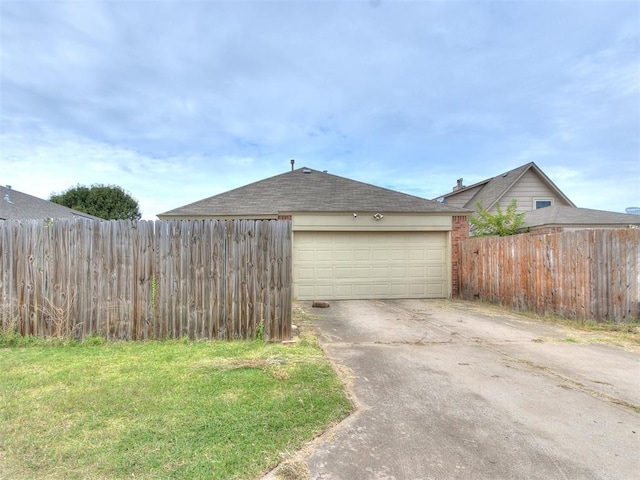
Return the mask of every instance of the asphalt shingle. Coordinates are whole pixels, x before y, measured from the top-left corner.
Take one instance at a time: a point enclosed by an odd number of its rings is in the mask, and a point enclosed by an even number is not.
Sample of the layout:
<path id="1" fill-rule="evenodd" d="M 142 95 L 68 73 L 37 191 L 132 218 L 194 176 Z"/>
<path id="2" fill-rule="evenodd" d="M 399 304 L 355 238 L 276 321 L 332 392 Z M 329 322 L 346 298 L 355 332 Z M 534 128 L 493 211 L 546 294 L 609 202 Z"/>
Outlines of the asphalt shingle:
<path id="1" fill-rule="evenodd" d="M 572 207 L 557 205 L 547 207 L 531 211 L 525 214 L 523 227 L 556 226 L 592 227 L 593 228 L 609 226 L 617 226 L 640 225 L 640 216 L 623 213 L 605 211 Z"/>
<path id="2" fill-rule="evenodd" d="M 98 218 L 43 199 L 8 188 L 4 186 L 0 186 L 0 220 L 24 220 L 66 218 L 79 218 L 96 219 Z"/>
<path id="3" fill-rule="evenodd" d="M 186 217 L 245 216 L 249 215 L 271 216 L 293 212 L 339 212 L 350 211 L 416 213 L 452 213 L 465 214 L 469 211 L 430 200 L 379 187 L 304 167 L 272 177 L 217 195 L 159 214 L 161 218 Z"/>
<path id="4" fill-rule="evenodd" d="M 560 197 L 569 205 L 575 207 L 575 205 L 564 194 L 533 161 L 521 166 L 504 173 L 452 192 L 440 196 L 445 199 L 450 196 L 457 195 L 466 190 L 472 189 L 480 187 L 476 194 L 465 204 L 465 208 L 474 209 L 477 201 L 485 208 L 489 210 L 495 206 L 527 171 L 531 170 L 537 173 L 544 182 Z"/>

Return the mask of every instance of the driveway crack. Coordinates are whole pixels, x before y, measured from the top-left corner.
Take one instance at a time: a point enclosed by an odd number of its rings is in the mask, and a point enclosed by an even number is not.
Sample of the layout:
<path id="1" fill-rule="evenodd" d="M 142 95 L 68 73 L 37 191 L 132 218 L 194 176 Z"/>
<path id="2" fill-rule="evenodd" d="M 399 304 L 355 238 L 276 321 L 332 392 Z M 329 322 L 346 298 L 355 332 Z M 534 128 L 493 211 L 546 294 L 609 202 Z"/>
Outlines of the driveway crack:
<path id="1" fill-rule="evenodd" d="M 547 366 L 539 364 L 529 360 L 516 357 L 501 350 L 493 344 L 485 343 L 482 346 L 500 355 L 504 358 L 513 363 L 517 363 L 526 366 L 552 378 L 558 379 L 564 383 L 563 387 L 567 388 L 567 383 L 570 387 L 592 396 L 629 409 L 640 415 L 640 405 L 635 404 L 607 394 L 596 389 L 592 388 L 577 380 L 559 373 Z"/>

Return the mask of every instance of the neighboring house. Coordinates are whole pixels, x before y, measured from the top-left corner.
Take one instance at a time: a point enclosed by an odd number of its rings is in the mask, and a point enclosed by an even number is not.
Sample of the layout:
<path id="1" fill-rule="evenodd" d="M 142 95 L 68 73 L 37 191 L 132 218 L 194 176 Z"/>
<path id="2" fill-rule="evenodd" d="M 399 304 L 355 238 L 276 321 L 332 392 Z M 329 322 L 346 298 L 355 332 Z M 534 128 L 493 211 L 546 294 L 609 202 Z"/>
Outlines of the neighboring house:
<path id="1" fill-rule="evenodd" d="M 468 186 L 463 185 L 463 178 L 459 179 L 452 192 L 439 196 L 438 200 L 446 204 L 475 211 L 477 202 L 492 213 L 496 213 L 498 205 L 504 211 L 514 197 L 517 201 L 518 212 L 525 212 L 553 205 L 575 207 L 573 203 L 547 176 L 535 163 L 532 162 L 502 174 Z"/>
<path id="2" fill-rule="evenodd" d="M 525 213 L 524 222 L 521 230 L 539 234 L 584 229 L 640 228 L 640 216 L 630 214 L 571 207 L 560 205 L 556 205 Z"/>
<path id="3" fill-rule="evenodd" d="M 68 218 L 77 218 L 98 219 L 98 218 L 37 197 L 20 192 L 12 189 L 8 186 L 0 186 L 0 220 L 22 220 L 45 219 Z"/>
<path id="4" fill-rule="evenodd" d="M 283 219 L 292 220 L 294 297 L 301 300 L 327 299 L 416 298 L 445 298 L 457 293 L 457 254 L 457 241 L 468 236 L 468 215 L 470 211 L 307 168 L 301 168 L 238 188 L 158 215 L 161 220 L 180 219 Z"/>

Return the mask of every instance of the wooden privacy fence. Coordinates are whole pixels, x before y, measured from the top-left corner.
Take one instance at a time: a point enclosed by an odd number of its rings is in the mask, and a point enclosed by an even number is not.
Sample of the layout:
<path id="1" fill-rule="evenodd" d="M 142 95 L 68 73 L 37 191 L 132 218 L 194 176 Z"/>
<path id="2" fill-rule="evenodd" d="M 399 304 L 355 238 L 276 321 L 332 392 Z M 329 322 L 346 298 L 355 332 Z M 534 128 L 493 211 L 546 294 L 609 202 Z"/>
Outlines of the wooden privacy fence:
<path id="1" fill-rule="evenodd" d="M 569 319 L 622 322 L 640 318 L 640 230 L 634 229 L 604 230 L 600 229 L 556 233 L 544 235 L 524 234 L 506 237 L 489 237 L 469 239 L 462 242 L 460 252 L 460 296 L 464 299 L 478 299 L 500 304 L 522 311 L 529 311 L 541 314 L 556 314 Z"/>
<path id="2" fill-rule="evenodd" d="M 194 339 L 253 339 L 261 329 L 266 340 L 282 340 L 290 337 L 292 290 L 291 222 L 238 220 L 230 221 L 91 221 L 73 220 L 0 222 L 0 330 L 15 329 L 22 335 L 49 336 L 68 336 L 81 339 L 96 335 L 112 339 L 155 339 L 188 337 Z"/>

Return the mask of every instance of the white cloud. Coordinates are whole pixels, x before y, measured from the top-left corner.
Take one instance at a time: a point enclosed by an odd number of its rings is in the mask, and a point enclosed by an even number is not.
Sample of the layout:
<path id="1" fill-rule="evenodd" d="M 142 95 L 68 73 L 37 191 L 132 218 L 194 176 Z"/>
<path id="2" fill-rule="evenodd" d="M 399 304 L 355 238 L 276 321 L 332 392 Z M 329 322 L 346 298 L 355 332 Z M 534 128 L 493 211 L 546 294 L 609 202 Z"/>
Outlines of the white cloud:
<path id="1" fill-rule="evenodd" d="M 581 207 L 607 203 L 618 210 L 636 190 L 623 182 L 602 200 L 589 195 L 603 185 L 616 185 L 620 170 L 637 179 L 633 166 L 640 157 L 640 91 L 638 86 L 640 13 L 631 2 L 551 2 L 541 6 L 527 2 L 363 2 L 1 2 L 0 103 L 0 166 L 19 190 L 42 196 L 78 183 L 116 183 L 139 198 L 146 217 L 290 169 L 289 159 L 306 166 L 430 197 L 449 191 L 458 177 L 470 184 L 533 160 L 543 168 L 581 172 L 581 179 L 566 178 L 573 197 L 588 199 Z"/>

